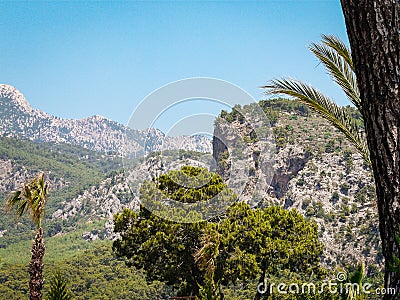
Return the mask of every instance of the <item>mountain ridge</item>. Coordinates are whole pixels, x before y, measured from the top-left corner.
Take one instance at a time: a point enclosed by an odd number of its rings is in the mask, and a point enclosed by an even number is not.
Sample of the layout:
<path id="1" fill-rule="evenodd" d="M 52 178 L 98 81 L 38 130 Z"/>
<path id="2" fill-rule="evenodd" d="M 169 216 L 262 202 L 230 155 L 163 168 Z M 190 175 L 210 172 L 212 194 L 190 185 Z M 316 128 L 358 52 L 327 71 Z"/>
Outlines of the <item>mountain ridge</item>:
<path id="1" fill-rule="evenodd" d="M 138 152 L 142 147 L 143 141 L 146 141 L 147 152 L 155 151 L 165 149 L 174 149 L 181 148 L 185 150 L 189 150 L 203 152 L 211 152 L 211 141 L 204 135 L 199 143 L 199 137 L 185 136 L 172 137 L 166 136 L 163 132 L 158 129 L 152 128 L 141 130 L 133 130 L 119 123 L 102 116 L 94 115 L 81 119 L 65 119 L 51 115 L 37 109 L 32 108 L 27 100 L 19 90 L 10 85 L 0 83 L 0 136 L 20 138 L 28 139 L 33 141 L 46 142 L 67 143 L 80 146 L 92 150 L 102 152 L 112 152 L 121 154 L 127 151 Z"/>

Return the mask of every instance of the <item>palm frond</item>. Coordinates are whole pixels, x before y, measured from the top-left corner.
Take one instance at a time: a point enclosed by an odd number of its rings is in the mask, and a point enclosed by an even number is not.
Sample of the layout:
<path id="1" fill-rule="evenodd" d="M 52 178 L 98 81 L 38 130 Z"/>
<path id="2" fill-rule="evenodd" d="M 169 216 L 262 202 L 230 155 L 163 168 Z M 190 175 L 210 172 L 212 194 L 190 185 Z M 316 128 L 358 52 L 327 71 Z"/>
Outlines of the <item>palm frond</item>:
<path id="1" fill-rule="evenodd" d="M 18 217 L 22 217 L 22 216 L 26 211 L 28 208 L 28 201 L 24 198 L 19 201 L 19 206 L 17 208 L 16 213 Z"/>
<path id="2" fill-rule="evenodd" d="M 38 175 L 20 189 L 14 192 L 7 198 L 6 203 L 6 209 L 9 211 L 13 211 L 17 217 L 20 217 L 26 213 L 29 212 L 33 222 L 39 227 L 41 226 L 41 222 L 44 214 L 45 214 L 45 207 L 47 199 L 48 186 L 44 178 L 44 173 Z"/>
<path id="3" fill-rule="evenodd" d="M 364 280 L 365 266 L 363 262 L 360 262 L 357 266 L 356 270 L 352 273 L 349 279 L 350 281 L 350 283 L 355 283 L 359 284 L 360 287 L 362 283 L 363 278 Z"/>
<path id="4" fill-rule="evenodd" d="M 312 43 L 309 49 L 323 64 L 332 78 L 342 89 L 350 101 L 361 111 L 361 104 L 360 93 L 358 88 L 356 76 L 353 67 L 350 50 L 337 38 L 333 36 L 327 36 L 323 35 L 323 39 L 322 43 Z"/>
<path id="5" fill-rule="evenodd" d="M 201 238 L 202 246 L 200 249 L 198 249 L 194 255 L 195 262 L 199 265 L 200 268 L 204 270 L 206 274 L 209 279 L 213 280 L 214 272 L 216 268 L 216 260 L 218 256 L 218 250 L 220 242 L 220 237 L 218 232 L 214 230 L 206 230 L 206 231 Z"/>
<path id="6" fill-rule="evenodd" d="M 42 173 L 41 173 L 31 181 L 30 186 L 30 187 L 32 191 L 32 202 L 31 215 L 32 219 L 35 223 L 40 225 L 41 223 L 42 218 L 45 213 L 45 207 L 47 200 L 47 184 L 44 178 L 44 174 Z"/>
<path id="7" fill-rule="evenodd" d="M 359 129 L 355 121 L 347 112 L 344 108 L 338 106 L 326 96 L 311 86 L 297 80 L 289 79 L 282 79 L 280 80 L 272 80 L 268 85 L 261 87 L 268 89 L 266 94 L 284 94 L 295 98 L 302 102 L 320 115 L 343 133 L 348 140 L 353 144 L 364 159 L 366 163 L 370 164 L 369 152 L 367 147 L 365 138 L 361 134 Z"/>
<path id="8" fill-rule="evenodd" d="M 322 37 L 323 43 L 335 50 L 346 62 L 351 68 L 354 73 L 355 69 L 350 50 L 339 38 L 333 35 L 328 35 L 322 34 Z"/>
<path id="9" fill-rule="evenodd" d="M 21 217 L 25 212 L 27 205 L 26 199 L 22 196 L 22 190 L 18 190 L 14 192 L 6 199 L 5 205 L 5 209 L 8 211 L 15 211 L 15 214 L 19 217 Z"/>

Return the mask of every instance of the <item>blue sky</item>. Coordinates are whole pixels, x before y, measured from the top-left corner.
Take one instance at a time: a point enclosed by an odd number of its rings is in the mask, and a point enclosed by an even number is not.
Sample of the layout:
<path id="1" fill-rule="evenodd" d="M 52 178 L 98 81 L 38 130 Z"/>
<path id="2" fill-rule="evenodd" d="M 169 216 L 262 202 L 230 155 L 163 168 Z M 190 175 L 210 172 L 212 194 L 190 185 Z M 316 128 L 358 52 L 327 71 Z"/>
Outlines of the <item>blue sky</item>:
<path id="1" fill-rule="evenodd" d="M 90 2 L 0 2 L 0 82 L 14 85 L 24 94 L 32 106 L 57 116 L 65 118 L 82 118 L 96 114 L 101 115 L 125 124 L 138 103 L 152 91 L 170 82 L 189 77 L 214 77 L 232 82 L 247 91 L 257 100 L 264 98 L 259 86 L 274 78 L 289 76 L 309 82 L 342 104 L 348 104 L 344 96 L 333 84 L 322 67 L 307 49 L 310 42 L 320 40 L 321 33 L 334 34 L 347 41 L 345 27 L 339 0 L 325 1 L 193 2 L 136 2 L 132 1 Z M 168 121 L 159 125 L 165 131 L 168 127 Z M 187 113 L 195 112 L 186 107 Z M 220 108 L 212 107 L 214 111 Z"/>

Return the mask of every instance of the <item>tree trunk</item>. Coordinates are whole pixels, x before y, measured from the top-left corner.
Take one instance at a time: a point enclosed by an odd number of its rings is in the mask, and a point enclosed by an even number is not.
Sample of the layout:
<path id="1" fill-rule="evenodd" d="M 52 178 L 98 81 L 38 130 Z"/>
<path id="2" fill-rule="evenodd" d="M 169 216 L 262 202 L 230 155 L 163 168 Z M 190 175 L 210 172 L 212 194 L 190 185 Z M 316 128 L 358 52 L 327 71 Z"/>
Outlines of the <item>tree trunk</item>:
<path id="1" fill-rule="evenodd" d="M 261 276 L 260 277 L 257 287 L 257 290 L 254 300 L 259 300 L 263 298 L 268 299 L 270 293 L 270 289 L 269 285 L 267 285 L 265 281 L 266 273 L 266 265 L 264 264 L 263 268 L 263 272 Z M 260 285 L 262 284 L 262 288 L 260 289 Z M 263 293 L 259 292 L 261 291 L 259 290 L 263 291 Z"/>
<path id="2" fill-rule="evenodd" d="M 383 251 L 385 258 L 385 288 L 395 288 L 398 293 L 400 289 L 400 274 L 392 271 L 389 264 L 393 262 L 393 255 L 400 257 L 399 245 L 395 244 L 395 233 L 399 233 L 400 219 L 400 97 L 399 89 L 400 81 L 400 0 L 341 0 L 342 7 L 345 18 L 354 64 L 362 101 L 362 110 L 373 169 L 378 203 L 380 229 Z M 386 295 L 383 299 L 397 299 L 395 295 Z"/>
<path id="3" fill-rule="evenodd" d="M 42 273 L 43 269 L 43 259 L 45 252 L 45 247 L 43 237 L 43 231 L 40 226 L 36 235 L 32 245 L 31 254 L 31 261 L 29 265 L 30 283 L 29 281 L 30 295 L 30 300 L 40 300 L 42 299 L 43 277 Z"/>

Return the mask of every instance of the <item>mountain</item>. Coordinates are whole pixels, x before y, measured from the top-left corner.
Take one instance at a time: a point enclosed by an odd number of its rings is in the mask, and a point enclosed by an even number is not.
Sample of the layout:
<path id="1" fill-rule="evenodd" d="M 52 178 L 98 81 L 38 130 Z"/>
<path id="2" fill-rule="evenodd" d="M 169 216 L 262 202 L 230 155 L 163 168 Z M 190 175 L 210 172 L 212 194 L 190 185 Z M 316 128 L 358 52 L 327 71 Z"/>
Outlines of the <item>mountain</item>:
<path id="1" fill-rule="evenodd" d="M 339 132 L 323 119 L 296 102 L 284 99 L 261 101 L 259 104 L 269 119 L 271 127 L 264 130 L 274 133 L 274 143 L 257 139 L 249 128 L 248 123 L 237 111 L 223 112 L 215 122 L 213 142 L 200 136 L 167 138 L 170 149 L 184 143 L 187 151 L 166 151 L 162 157 L 159 151 L 164 135 L 156 129 L 141 131 L 131 131 L 121 124 L 96 116 L 81 120 L 64 120 L 34 109 L 16 89 L 6 85 L 0 85 L 0 196 L 3 197 L 38 172 L 45 171 L 50 181 L 50 197 L 45 223 L 46 245 L 51 263 L 68 262 L 76 256 L 77 251 L 94 251 L 96 245 L 109 245 L 114 236 L 112 223 L 113 215 L 125 208 L 138 208 L 139 196 L 136 189 L 141 173 L 147 173 L 157 175 L 184 165 L 211 165 L 213 158 L 216 163 L 216 171 L 232 185 L 244 184 L 245 188 L 239 199 L 259 206 L 280 205 L 288 209 L 295 209 L 318 224 L 321 240 L 325 246 L 323 264 L 330 269 L 346 268 L 362 261 L 366 264 L 367 277 L 380 281 L 383 257 L 380 244 L 374 184 L 369 167 L 364 164 L 361 157 Z M 29 259 L 30 240 L 33 236 L 29 219 L 22 219 L 16 223 L 12 217 L 4 214 L 0 216 L 0 255 L 6 264 L 26 263 Z M 136 161 L 136 168 L 124 172 L 120 158 L 127 131 L 140 141 L 147 140 L 148 151 L 155 151 L 146 158 Z M 242 182 L 229 182 L 237 180 L 230 171 L 233 156 L 242 158 L 238 167 L 247 170 Z M 265 147 L 272 151 L 275 159 L 266 165 L 262 161 Z M 229 153 L 226 145 L 236 143 L 242 145 Z M 12 287 L 15 281 L 2 279 L 0 269 L 0 282 Z M 348 107 L 356 118 L 360 117 L 355 110 Z M 228 127 L 232 128 L 237 134 L 229 134 Z M 244 107 L 243 111 L 251 111 L 251 107 Z M 85 294 L 86 290 L 82 288 L 81 293 Z M 217 138 L 223 136 L 225 140 Z"/>
<path id="2" fill-rule="evenodd" d="M 110 222 L 114 214 L 126 207 L 138 207 L 138 196 L 132 192 L 122 171 L 121 154 L 131 151 L 140 152 L 144 150 L 141 145 L 146 145 L 146 151 L 151 152 L 163 149 L 181 149 L 189 151 L 212 152 L 211 140 L 201 135 L 189 136 L 166 137 L 159 129 L 134 130 L 100 116 L 93 116 L 82 120 L 62 119 L 33 108 L 17 89 L 9 85 L 0 84 L 0 196 L 2 200 L 9 192 L 18 188 L 38 172 L 45 172 L 50 183 L 50 196 L 46 219 L 51 229 L 46 233 L 48 237 L 61 233 L 73 232 L 81 224 L 99 219 L 109 220 L 107 231 L 100 236 L 111 236 Z M 16 240 L 15 236 L 26 233 L 26 228 L 30 226 L 29 222 L 23 222 L 17 227 L 12 226 L 12 219 L 4 215 L 0 221 L 0 236 L 4 237 L 0 242 L 0 248 L 5 247 L 11 242 Z M 148 165 L 144 164 L 140 172 L 148 169 Z"/>
<path id="3" fill-rule="evenodd" d="M 308 218 L 315 220 L 319 227 L 320 237 L 325 246 L 323 262 L 329 267 L 356 265 L 360 260 L 367 265 L 368 276 L 374 277 L 382 267 L 383 260 L 379 235 L 377 208 L 375 194 L 375 188 L 372 172 L 352 145 L 344 139 L 341 133 L 323 119 L 310 111 L 304 106 L 293 101 L 282 99 L 259 102 L 272 125 L 271 129 L 275 137 L 275 158 L 269 168 L 259 163 L 260 149 L 264 146 L 247 131 L 248 125 L 237 111 L 225 112 L 215 121 L 213 148 L 213 155 L 218 165 L 217 172 L 229 182 L 230 153 L 223 142 L 215 136 L 222 136 L 233 139 L 233 135 L 227 134 L 226 124 L 221 119 L 228 121 L 233 131 L 238 131 L 243 139 L 248 141 L 246 150 L 242 155 L 247 158 L 248 175 L 246 189 L 240 197 L 241 201 L 252 202 L 258 206 L 280 205 L 288 209 L 294 208 Z M 362 126 L 360 115 L 354 108 L 347 107 L 357 119 Z M 249 106 L 242 109 L 244 111 L 251 111 Z M 270 178 L 269 183 L 264 178 Z"/>
<path id="4" fill-rule="evenodd" d="M 146 151 L 151 152 L 156 150 L 181 148 L 187 150 L 206 152 L 211 152 L 211 143 L 208 138 L 201 136 L 189 136 L 167 137 L 161 131 L 156 129 L 134 130 L 130 129 L 123 125 L 100 116 L 93 116 L 79 120 L 59 118 L 33 108 L 29 104 L 21 92 L 9 85 L 4 84 L 0 84 L 0 136 L 31 140 L 41 142 L 47 142 L 66 143 L 79 146 L 95 151 L 120 153 L 132 151 L 136 152 L 141 150 L 141 146 L 146 140 Z"/>

